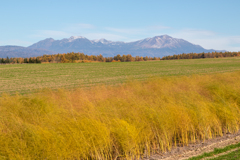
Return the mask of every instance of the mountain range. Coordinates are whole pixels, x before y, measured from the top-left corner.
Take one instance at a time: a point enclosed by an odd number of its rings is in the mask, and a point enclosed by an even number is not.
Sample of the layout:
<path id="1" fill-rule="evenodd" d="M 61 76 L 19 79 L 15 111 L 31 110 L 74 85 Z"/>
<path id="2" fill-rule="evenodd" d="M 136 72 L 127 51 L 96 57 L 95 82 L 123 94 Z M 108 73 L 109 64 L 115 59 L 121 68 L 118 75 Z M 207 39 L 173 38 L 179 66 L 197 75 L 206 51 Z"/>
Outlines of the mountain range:
<path id="1" fill-rule="evenodd" d="M 136 41 L 132 42 L 110 41 L 105 39 L 91 40 L 81 36 L 73 36 L 69 38 L 65 38 L 61 40 L 55 40 L 52 38 L 48 38 L 44 40 L 38 42 L 28 47 L 14 46 L 0 46 L 0 57 L 33 57 L 40 56 L 44 54 L 52 54 L 72 52 L 80 52 L 89 55 L 97 55 L 101 54 L 105 57 L 112 57 L 118 54 L 122 55 L 123 54 L 130 54 L 133 56 L 142 56 L 161 57 L 169 55 L 194 52 L 195 53 L 208 52 L 212 52 L 217 50 L 209 49 L 211 50 L 205 49 L 199 45 L 196 45 L 182 39 L 178 39 L 167 35 L 163 35 L 161 36 L 157 36 Z"/>

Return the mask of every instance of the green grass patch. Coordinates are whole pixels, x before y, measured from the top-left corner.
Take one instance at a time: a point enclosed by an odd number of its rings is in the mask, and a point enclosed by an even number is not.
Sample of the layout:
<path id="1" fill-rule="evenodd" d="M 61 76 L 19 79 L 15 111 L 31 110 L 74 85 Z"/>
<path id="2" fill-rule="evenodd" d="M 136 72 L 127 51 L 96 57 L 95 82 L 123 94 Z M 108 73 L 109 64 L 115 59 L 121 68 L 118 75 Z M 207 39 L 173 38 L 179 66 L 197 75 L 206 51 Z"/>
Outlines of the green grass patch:
<path id="1" fill-rule="evenodd" d="M 238 148 L 240 147 L 240 143 L 236 144 L 234 144 L 227 146 L 223 148 L 215 148 L 213 152 L 205 153 L 199 156 L 189 158 L 189 160 L 199 160 L 207 157 L 211 157 L 218 154 L 226 152 L 233 149 Z M 216 159 L 220 158 L 220 157 L 226 157 L 228 154 L 225 156 L 226 155 L 222 156 L 221 156 L 217 158 Z M 239 157 L 240 153 L 240 151 L 238 155 Z M 230 153 L 229 153 L 230 156 L 232 154 Z"/>
<path id="2" fill-rule="evenodd" d="M 213 160 L 239 160 L 240 158 L 240 150 L 238 150 L 233 152 L 232 152 L 225 155 L 220 156 L 212 159 Z"/>
<path id="3" fill-rule="evenodd" d="M 54 89 L 61 88 L 69 89 L 74 88 L 94 86 L 100 84 L 113 85 L 125 82 L 132 79 L 143 80 L 148 79 L 151 77 L 177 76 L 181 75 L 204 74 L 233 71 L 240 70 L 240 58 L 213 58 L 209 59 L 195 59 L 179 60 L 157 61 L 135 62 L 109 63 L 84 63 L 52 64 L 26 64 L 4 65 L 0 65 L 0 93 L 6 92 L 13 94 L 17 92 L 22 93 L 27 93 L 34 92 L 39 89 L 48 88 Z"/>

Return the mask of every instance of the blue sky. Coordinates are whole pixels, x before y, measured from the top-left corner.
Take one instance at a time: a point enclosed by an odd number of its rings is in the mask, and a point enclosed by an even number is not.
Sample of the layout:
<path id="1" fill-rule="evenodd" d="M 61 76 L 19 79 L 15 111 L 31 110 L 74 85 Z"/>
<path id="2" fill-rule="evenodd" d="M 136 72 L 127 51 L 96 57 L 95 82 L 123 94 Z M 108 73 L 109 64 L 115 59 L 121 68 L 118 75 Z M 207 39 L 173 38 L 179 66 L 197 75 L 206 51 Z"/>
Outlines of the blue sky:
<path id="1" fill-rule="evenodd" d="M 123 41 L 128 42 L 159 35 L 167 34 L 175 38 L 182 38 L 192 43 L 200 45 L 207 49 L 223 49 L 231 51 L 240 51 L 240 12 L 239 8 L 240 4 L 240 0 L 147 0 L 87 0 L 40 0 L 36 1 L 30 0 L 2 0 L 0 7 L 0 45 L 13 45 L 28 46 L 41 40 L 51 37 L 55 39 L 69 38 L 71 36 L 83 36 L 89 39 L 97 39 L 104 38 L 115 41 Z"/>

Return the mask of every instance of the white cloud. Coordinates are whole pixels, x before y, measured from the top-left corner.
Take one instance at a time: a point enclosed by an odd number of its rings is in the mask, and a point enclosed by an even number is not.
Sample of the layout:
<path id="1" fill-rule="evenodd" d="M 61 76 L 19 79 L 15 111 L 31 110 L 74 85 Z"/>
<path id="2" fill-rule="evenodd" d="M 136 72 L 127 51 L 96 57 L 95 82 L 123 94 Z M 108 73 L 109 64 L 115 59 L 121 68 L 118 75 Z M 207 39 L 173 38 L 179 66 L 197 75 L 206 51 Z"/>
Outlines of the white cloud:
<path id="1" fill-rule="evenodd" d="M 35 34 L 34 34 L 29 37 L 38 38 L 50 38 L 48 37 L 56 38 L 60 38 L 67 37 L 71 36 L 71 34 L 63 31 L 49 30 L 37 30 Z"/>
<path id="2" fill-rule="evenodd" d="M 174 36 L 179 38 L 186 37 L 190 38 L 199 37 L 213 36 L 217 34 L 216 33 L 211 31 L 205 30 L 189 29 L 185 29 L 178 31 L 179 32 L 173 34 Z"/>
<path id="3" fill-rule="evenodd" d="M 132 29 L 116 28 L 106 27 L 105 29 L 108 31 L 120 33 L 131 34 L 137 34 L 145 30 L 143 29 L 136 29 L 138 28 Z"/>
<path id="4" fill-rule="evenodd" d="M 62 29 L 63 31 L 74 34 L 78 33 L 77 34 L 91 31 L 97 28 L 94 26 L 94 25 L 82 23 L 78 23 L 80 24 L 73 24 L 69 25 L 66 27 Z"/>
<path id="5" fill-rule="evenodd" d="M 170 27 L 158 25 L 154 26 L 148 26 L 140 28 L 118 28 L 106 27 L 105 29 L 108 31 L 120 33 L 131 34 L 131 35 L 135 34 L 139 34 L 150 33 L 155 32 L 161 30 L 170 29 Z"/>
<path id="6" fill-rule="evenodd" d="M 159 25 L 154 25 L 156 26 L 148 26 L 147 29 L 156 30 L 160 30 L 171 29 L 171 27 Z"/>
<path id="7" fill-rule="evenodd" d="M 230 51 L 238 51 L 239 52 L 240 51 L 240 47 L 228 47 L 230 48 L 225 50 Z"/>
<path id="8" fill-rule="evenodd" d="M 230 42 L 233 44 L 240 44 L 240 36 L 231 36 L 230 38 Z"/>
<path id="9" fill-rule="evenodd" d="M 17 39 L 9 39 L 11 40 L 1 41 L 0 42 L 0 46 L 7 45 L 11 45 L 24 46 L 28 46 L 32 44 L 32 42 L 19 40 Z"/>
<path id="10" fill-rule="evenodd" d="M 105 38 L 105 39 L 114 41 L 125 40 L 129 38 L 126 37 L 121 35 L 108 33 L 86 33 L 88 34 L 84 34 L 83 36 L 91 40 L 96 39 L 98 39 Z"/>
<path id="11" fill-rule="evenodd" d="M 225 36 L 215 32 L 207 30 L 188 29 L 183 29 L 185 30 L 181 30 L 170 35 L 176 38 L 180 38 L 188 41 L 191 43 L 197 44 L 207 49 L 225 50 L 232 51 L 239 51 L 240 45 L 240 36 Z"/>
<path id="12" fill-rule="evenodd" d="M 81 23 L 74 25 L 75 27 L 85 29 L 93 29 L 96 27 L 94 25 L 82 23 Z"/>
<path id="13" fill-rule="evenodd" d="M 83 33 L 87 33 L 93 31 L 94 28 L 95 30 L 95 26 L 94 26 L 90 24 L 81 23 L 77 24 L 73 24 L 69 25 L 68 26 L 61 29 L 55 30 L 36 30 L 32 32 L 36 32 L 28 37 L 35 38 L 48 38 L 50 37 L 56 39 L 68 38 L 72 36 L 83 36 L 82 32 Z"/>

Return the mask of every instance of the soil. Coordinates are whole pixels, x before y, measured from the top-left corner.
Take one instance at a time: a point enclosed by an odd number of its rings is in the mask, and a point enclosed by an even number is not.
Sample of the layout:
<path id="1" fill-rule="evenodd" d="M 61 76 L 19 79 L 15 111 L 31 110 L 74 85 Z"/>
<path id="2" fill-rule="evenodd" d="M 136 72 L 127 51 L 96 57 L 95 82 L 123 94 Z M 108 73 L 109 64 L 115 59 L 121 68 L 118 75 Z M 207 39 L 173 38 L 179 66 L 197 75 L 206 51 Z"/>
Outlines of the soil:
<path id="1" fill-rule="evenodd" d="M 180 147 L 173 147 L 171 151 L 165 153 L 161 153 L 153 155 L 149 157 L 144 157 L 143 160 L 182 160 L 190 158 L 194 156 L 197 156 L 202 154 L 206 152 L 210 152 L 214 150 L 214 148 L 223 148 L 226 146 L 233 144 L 239 143 L 240 141 L 240 130 L 238 133 L 232 134 L 228 133 L 221 137 L 217 137 L 213 139 L 205 140 L 204 142 L 202 141 L 198 143 L 190 144 L 188 146 Z"/>

